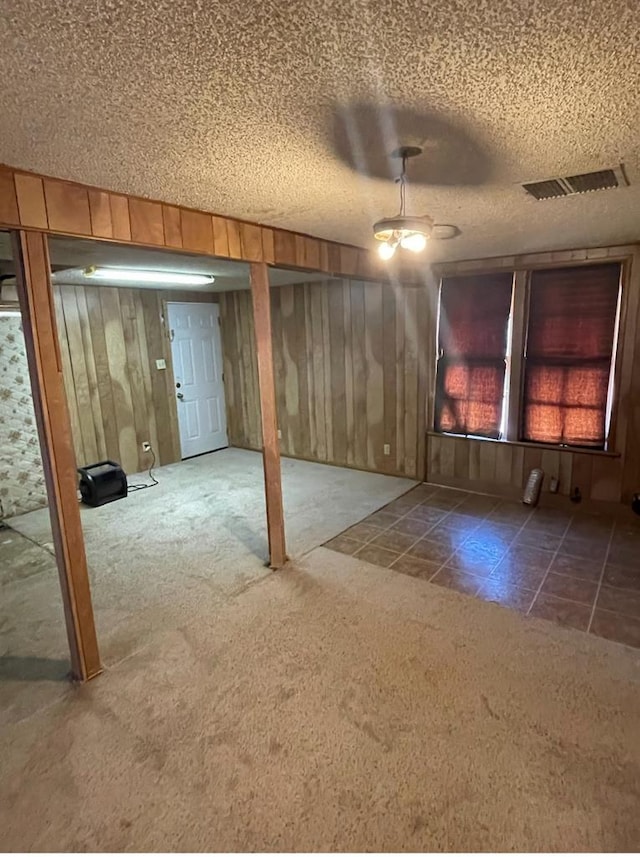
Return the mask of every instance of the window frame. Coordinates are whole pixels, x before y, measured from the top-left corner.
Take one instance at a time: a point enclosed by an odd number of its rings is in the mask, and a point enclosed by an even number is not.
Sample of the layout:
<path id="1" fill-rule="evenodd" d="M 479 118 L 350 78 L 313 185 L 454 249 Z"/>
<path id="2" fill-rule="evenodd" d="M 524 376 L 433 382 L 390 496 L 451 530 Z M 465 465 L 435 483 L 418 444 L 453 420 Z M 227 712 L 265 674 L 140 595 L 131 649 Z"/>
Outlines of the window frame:
<path id="1" fill-rule="evenodd" d="M 506 359 L 506 415 L 504 436 L 496 439 L 442 432 L 436 429 L 436 411 L 434 402 L 431 430 L 435 435 L 532 447 L 544 450 L 561 450 L 569 452 L 602 455 L 617 455 L 624 444 L 620 440 L 620 404 L 626 394 L 622 384 L 622 372 L 626 354 L 625 339 L 627 324 L 631 267 L 637 247 L 603 248 L 592 251 L 563 251 L 528 255 L 524 258 L 510 257 L 500 264 L 501 260 L 497 259 L 476 262 L 446 263 L 438 266 L 437 274 L 438 290 L 438 326 L 440 309 L 440 295 L 443 279 L 454 276 L 502 274 L 512 270 L 513 276 L 511 318 L 511 338 Z M 610 415 L 604 448 L 593 448 L 522 440 L 526 340 L 528 331 L 531 276 L 534 271 L 574 267 L 587 267 L 610 263 L 620 264 L 620 293 L 611 363 L 611 403 L 607 410 Z M 437 390 L 438 353 L 434 366 L 434 389 Z"/>

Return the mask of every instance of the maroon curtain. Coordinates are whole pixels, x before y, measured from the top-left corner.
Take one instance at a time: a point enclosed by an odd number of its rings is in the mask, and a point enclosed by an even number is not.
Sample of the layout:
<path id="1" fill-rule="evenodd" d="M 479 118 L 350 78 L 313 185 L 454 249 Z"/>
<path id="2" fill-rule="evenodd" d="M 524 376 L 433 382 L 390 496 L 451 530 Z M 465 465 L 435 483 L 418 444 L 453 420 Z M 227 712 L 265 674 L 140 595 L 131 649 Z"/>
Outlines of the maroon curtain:
<path id="1" fill-rule="evenodd" d="M 440 304 L 439 344 L 440 354 L 438 363 L 435 426 L 437 431 L 496 438 L 500 435 L 508 321 L 510 312 L 513 274 L 504 274 L 447 278 L 442 281 Z"/>
<path id="2" fill-rule="evenodd" d="M 532 274 L 526 352 L 522 440 L 546 443 L 604 448 L 606 412 L 616 317 L 619 297 L 620 267 L 617 263 L 600 265 L 537 271 Z"/>

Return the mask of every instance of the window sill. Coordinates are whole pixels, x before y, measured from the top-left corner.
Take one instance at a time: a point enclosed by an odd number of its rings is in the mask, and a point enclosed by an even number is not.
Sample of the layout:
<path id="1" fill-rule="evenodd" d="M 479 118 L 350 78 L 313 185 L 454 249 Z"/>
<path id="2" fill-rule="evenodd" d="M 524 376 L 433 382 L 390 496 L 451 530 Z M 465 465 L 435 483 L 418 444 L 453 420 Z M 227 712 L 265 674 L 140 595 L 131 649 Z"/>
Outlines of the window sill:
<path id="1" fill-rule="evenodd" d="M 611 458 L 620 458 L 620 453 L 604 450 L 544 444 L 522 441 L 515 441 L 504 439 L 496 439 L 454 434 L 450 433 L 431 431 L 427 431 L 427 435 L 431 437 L 440 437 L 505 445 L 535 449 L 543 451 L 561 452 L 575 454 L 601 456 Z"/>

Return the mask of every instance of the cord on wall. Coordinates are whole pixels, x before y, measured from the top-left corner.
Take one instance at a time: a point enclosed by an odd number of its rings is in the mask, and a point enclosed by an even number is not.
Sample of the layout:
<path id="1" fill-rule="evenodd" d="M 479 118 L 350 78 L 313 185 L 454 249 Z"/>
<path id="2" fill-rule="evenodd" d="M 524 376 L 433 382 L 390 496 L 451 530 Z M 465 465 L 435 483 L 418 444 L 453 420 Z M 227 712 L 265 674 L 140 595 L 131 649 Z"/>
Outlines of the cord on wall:
<path id="1" fill-rule="evenodd" d="M 152 481 L 149 483 L 134 484 L 128 483 L 128 491 L 129 493 L 148 488 L 158 485 L 159 483 L 153 474 L 153 470 L 156 463 L 156 456 L 152 446 L 150 443 L 144 445 L 148 447 L 148 452 L 151 454 L 152 458 L 151 464 L 148 471 L 148 478 Z"/>

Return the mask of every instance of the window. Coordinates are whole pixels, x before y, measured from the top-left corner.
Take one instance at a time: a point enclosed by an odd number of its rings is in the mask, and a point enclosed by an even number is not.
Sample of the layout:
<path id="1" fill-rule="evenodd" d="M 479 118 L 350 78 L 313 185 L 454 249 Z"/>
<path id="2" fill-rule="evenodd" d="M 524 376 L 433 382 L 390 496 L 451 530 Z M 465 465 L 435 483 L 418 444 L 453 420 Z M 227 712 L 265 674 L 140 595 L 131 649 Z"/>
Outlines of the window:
<path id="1" fill-rule="evenodd" d="M 449 278 L 443 281 L 440 300 L 439 353 L 437 380 L 436 429 L 445 432 L 494 438 L 499 438 L 502 415 L 502 405 L 505 377 L 505 360 L 513 275 L 506 274 L 495 276 L 463 277 Z"/>
<path id="2" fill-rule="evenodd" d="M 597 266 L 535 271 L 531 278 L 524 386 L 522 440 L 535 442 L 604 448 L 606 437 L 606 416 L 619 294 L 620 265 L 597 265 Z"/>
<path id="3" fill-rule="evenodd" d="M 441 285 L 436 389 L 435 428 L 440 432 L 500 439 L 508 412 L 513 436 L 507 435 L 508 440 L 604 449 L 607 441 L 607 421 L 611 404 L 613 363 L 620 297 L 620 264 L 603 264 L 534 271 L 528 279 L 517 277 L 514 291 L 512 273 L 444 278 Z M 512 315 L 512 293 L 521 309 Z"/>

